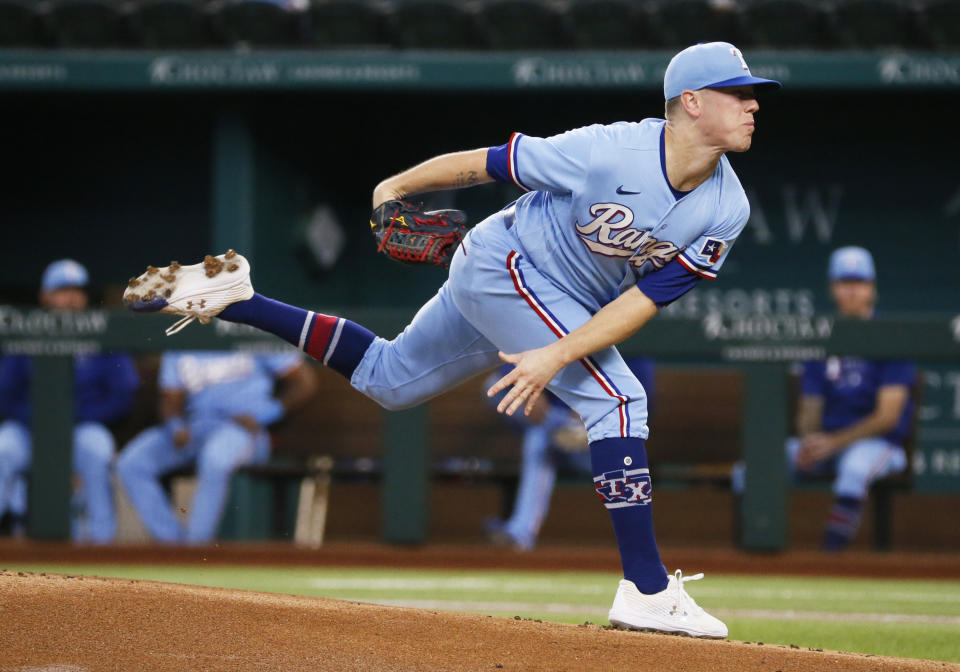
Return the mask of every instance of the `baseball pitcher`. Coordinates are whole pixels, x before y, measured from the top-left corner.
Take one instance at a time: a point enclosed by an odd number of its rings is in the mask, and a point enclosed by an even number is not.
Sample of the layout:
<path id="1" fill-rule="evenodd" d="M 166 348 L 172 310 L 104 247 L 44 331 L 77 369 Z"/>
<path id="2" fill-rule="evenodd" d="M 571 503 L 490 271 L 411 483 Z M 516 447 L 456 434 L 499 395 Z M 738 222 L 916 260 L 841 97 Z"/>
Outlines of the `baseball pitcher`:
<path id="1" fill-rule="evenodd" d="M 676 632 L 705 637 L 726 637 L 726 625 L 704 612 L 684 590 L 684 582 L 703 577 L 666 573 L 656 546 L 651 515 L 652 489 L 645 448 L 648 433 L 645 392 L 614 347 L 703 279 L 715 279 L 750 214 L 746 195 L 725 154 L 746 151 L 752 143 L 758 89 L 779 87 L 779 82 L 753 77 L 740 51 L 729 43 L 717 42 L 692 46 L 675 55 L 664 74 L 665 118 L 589 126 L 544 139 L 516 133 L 503 145 L 438 156 L 381 182 L 374 190 L 372 228 L 380 251 L 403 262 L 449 264 L 449 278 L 400 335 L 389 341 L 348 320 L 283 304 L 253 292 L 246 259 L 232 251 L 190 267 L 151 269 L 131 281 L 124 298 L 130 309 L 184 315 L 171 332 L 196 319 L 207 322 L 214 316 L 263 328 L 294 344 L 350 380 L 353 387 L 390 410 L 422 403 L 472 376 L 506 362 L 516 366 L 489 389 L 490 396 L 506 390 L 497 410 L 510 414 L 522 408 L 528 414 L 546 387 L 578 413 L 587 429 L 596 491 L 612 518 L 625 572 L 610 612 L 611 622 L 622 627 Z M 470 186 L 495 180 L 510 181 L 527 193 L 466 233 L 461 212 L 425 212 L 403 200 L 417 193 Z"/>

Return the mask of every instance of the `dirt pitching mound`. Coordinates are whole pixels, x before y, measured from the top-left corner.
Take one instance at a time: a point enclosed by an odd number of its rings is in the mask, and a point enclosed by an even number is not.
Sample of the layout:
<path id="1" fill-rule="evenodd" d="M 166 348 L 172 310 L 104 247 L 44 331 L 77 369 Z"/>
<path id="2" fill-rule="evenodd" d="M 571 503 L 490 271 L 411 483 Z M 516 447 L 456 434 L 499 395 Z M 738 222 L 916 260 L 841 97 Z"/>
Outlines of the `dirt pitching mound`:
<path id="1" fill-rule="evenodd" d="M 596 626 L 578 626 L 380 606 L 332 600 L 118 579 L 1 571 L 0 582 L 0 670 L 26 672 L 237 670 L 342 670 L 346 671 L 433 670 L 521 670 L 528 672 L 620 670 L 689 672 L 766 671 L 960 672 L 960 666 L 945 663 L 704 640 L 602 629 Z"/>

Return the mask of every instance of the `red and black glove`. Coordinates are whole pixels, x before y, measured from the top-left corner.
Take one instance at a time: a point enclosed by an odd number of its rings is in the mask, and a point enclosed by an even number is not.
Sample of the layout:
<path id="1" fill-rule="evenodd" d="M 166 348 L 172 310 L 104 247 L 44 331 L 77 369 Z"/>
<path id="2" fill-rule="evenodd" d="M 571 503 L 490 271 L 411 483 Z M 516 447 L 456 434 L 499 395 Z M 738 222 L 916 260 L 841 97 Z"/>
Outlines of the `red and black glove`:
<path id="1" fill-rule="evenodd" d="M 370 220 L 371 230 L 377 242 L 377 251 L 400 263 L 420 265 L 424 264 L 448 267 L 452 256 L 467 230 L 465 213 L 459 210 L 446 210 L 424 211 L 421 205 L 414 205 L 404 201 L 392 200 L 385 202 L 374 209 Z"/>

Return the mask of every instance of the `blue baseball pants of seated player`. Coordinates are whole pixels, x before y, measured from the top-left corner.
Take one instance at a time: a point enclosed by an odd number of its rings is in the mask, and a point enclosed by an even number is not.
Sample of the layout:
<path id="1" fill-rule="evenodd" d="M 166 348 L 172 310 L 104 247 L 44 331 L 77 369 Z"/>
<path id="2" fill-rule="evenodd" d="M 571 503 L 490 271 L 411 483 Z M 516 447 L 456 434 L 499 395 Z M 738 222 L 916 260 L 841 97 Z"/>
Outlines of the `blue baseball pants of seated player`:
<path id="1" fill-rule="evenodd" d="M 140 433 L 125 447 L 117 461 L 117 473 L 132 503 L 150 534 L 158 540 L 170 543 L 206 543 L 215 538 L 228 495 L 231 475 L 239 466 L 265 462 L 270 452 L 269 435 L 263 429 L 254 435 L 230 419 L 198 419 L 187 423 L 191 433 L 190 441 L 182 449 L 174 444 L 171 431 L 165 426 L 152 427 Z M 186 529 L 182 526 L 159 480 L 165 474 L 196 462 L 197 482 Z"/>
<path id="2" fill-rule="evenodd" d="M 495 214 L 470 231 L 452 261 L 449 279 L 432 299 L 423 306 L 406 329 L 393 340 L 375 338 L 351 376 L 351 385 L 388 409 L 407 408 L 433 397 L 476 374 L 496 367 L 500 362 L 496 352 L 515 353 L 548 345 L 587 322 L 593 313 L 537 271 L 518 250 L 519 243 L 507 227 L 502 213 Z M 615 347 L 609 347 L 562 369 L 547 387 L 582 417 L 591 442 L 610 437 L 648 437 L 646 393 Z"/>
<path id="3" fill-rule="evenodd" d="M 107 543 L 113 541 L 116 531 L 116 523 L 110 479 L 110 469 L 115 450 L 115 441 L 109 430 L 103 424 L 88 421 L 76 424 L 73 431 L 72 465 L 74 473 L 81 478 L 73 496 L 72 536 L 74 540 Z M 0 424 L 0 516 L 8 509 L 16 515 L 25 515 L 27 507 L 23 482 L 32 462 L 32 438 L 28 428 L 17 420 L 8 420 Z M 86 521 L 77 514 L 85 510 Z"/>
<path id="4" fill-rule="evenodd" d="M 879 437 L 861 439 L 850 444 L 839 454 L 818 463 L 808 470 L 799 470 L 796 464 L 802 441 L 795 436 L 786 440 L 786 456 L 791 475 L 795 480 L 802 480 L 804 476 L 822 476 L 832 474 L 836 475 L 832 489 L 836 497 L 846 497 L 858 500 L 865 499 L 872 482 L 892 474 L 902 472 L 907 466 L 906 456 L 902 447 Z M 732 475 L 732 486 L 735 492 L 742 494 L 745 482 L 745 465 L 739 461 L 734 467 Z"/>

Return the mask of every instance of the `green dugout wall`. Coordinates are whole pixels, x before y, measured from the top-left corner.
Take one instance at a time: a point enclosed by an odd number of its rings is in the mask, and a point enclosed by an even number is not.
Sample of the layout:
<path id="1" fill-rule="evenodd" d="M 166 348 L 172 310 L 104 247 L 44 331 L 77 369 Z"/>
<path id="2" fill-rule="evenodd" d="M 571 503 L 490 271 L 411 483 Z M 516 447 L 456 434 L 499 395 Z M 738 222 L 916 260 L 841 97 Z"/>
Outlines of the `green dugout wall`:
<path id="1" fill-rule="evenodd" d="M 658 358 L 728 362 L 741 368 L 745 375 L 745 395 L 742 411 L 742 446 L 749 473 L 743 503 L 743 543 L 748 549 L 777 550 L 786 546 L 788 480 L 781 447 L 789 427 L 786 412 L 788 362 L 839 354 L 879 358 L 909 355 L 925 364 L 955 364 L 960 356 L 960 318 L 881 319 L 868 323 L 820 317 L 810 320 L 810 329 L 784 326 L 774 331 L 752 328 L 761 323 L 750 318 L 726 321 L 720 315 L 702 319 L 656 320 L 621 346 L 626 355 L 645 353 Z M 0 306 L 0 350 L 5 354 L 24 354 L 36 357 L 31 394 L 33 400 L 34 468 L 31 473 L 29 534 L 36 539 L 67 539 L 71 485 L 69 464 L 73 413 L 71 360 L 74 355 L 102 351 L 157 352 L 172 343 L 160 334 L 169 321 L 167 316 L 137 316 L 124 312 L 102 311 L 62 315 Z M 424 408 L 388 414 L 382 449 L 384 458 L 382 538 L 395 543 L 418 543 L 426 540 L 429 445 Z M 938 388 L 943 394 L 925 405 L 943 417 L 925 419 L 922 428 L 932 438 L 947 441 L 948 448 L 922 449 L 924 467 L 915 469 L 917 489 L 960 491 L 960 451 L 956 450 L 958 391 L 948 383 Z M 216 321 L 212 327 L 191 329 L 177 335 L 176 346 L 183 349 L 276 348 L 278 344 L 252 329 L 224 327 Z M 402 328 L 407 316 L 403 310 L 354 309 L 348 314 L 381 333 Z"/>
<path id="2" fill-rule="evenodd" d="M 380 325 L 387 334 L 434 292 L 444 275 L 440 271 L 396 266 L 374 254 L 366 223 L 371 191 L 377 180 L 437 153 L 503 143 L 514 130 L 545 136 L 579 125 L 662 115 L 660 84 L 669 53 L 457 54 L 320 52 L 201 53 L 0 51 L 0 138 L 8 167 L 0 206 L 4 235 L 0 279 L 0 303 L 31 304 L 42 268 L 52 258 L 71 256 L 88 264 L 97 287 L 116 288 L 148 262 L 195 259 L 213 249 L 237 248 L 252 258 L 258 290 L 312 308 L 362 317 L 383 308 L 397 309 Z M 960 481 L 960 363 L 950 321 L 957 310 L 956 262 L 960 246 L 960 182 L 953 164 L 954 110 L 960 96 L 960 54 L 885 52 L 747 53 L 755 74 L 783 80 L 783 92 L 762 97 L 753 150 L 730 158 L 752 200 L 752 218 L 719 280 L 702 286 L 657 318 L 671 339 L 635 339 L 628 347 L 663 358 L 730 362 L 750 375 L 745 413 L 764 422 L 748 422 L 744 443 L 748 461 L 765 460 L 760 447 L 781 439 L 786 419 L 771 401 L 782 398 L 785 360 L 826 353 L 782 348 L 832 337 L 816 330 L 829 305 L 824 277 L 828 251 L 843 244 L 865 244 L 878 260 L 881 311 L 924 333 L 884 331 L 846 341 L 850 353 L 918 356 L 927 370 L 918 487 L 952 491 Z M 783 545 L 781 480 L 771 460 L 772 477 L 748 494 L 748 509 L 769 514 L 747 522 L 749 543 L 757 549 Z M 519 195 L 511 186 L 495 185 L 426 197 L 431 204 L 464 208 L 475 222 Z M 164 348 L 125 320 L 111 320 L 115 347 Z M 413 542 L 424 535 L 421 509 L 389 523 L 385 537 Z M 42 525 L 43 536 L 63 536 L 59 512 Z M 37 409 L 62 408 L 63 401 L 37 391 Z M 63 380 L 64 363 L 51 360 L 41 368 L 53 380 Z M 415 431 L 418 419 L 396 419 L 404 434 Z M 37 443 L 58 446 L 52 425 Z M 11 347 L 9 324 L 0 321 L 5 352 Z M 65 479 L 66 471 L 52 467 L 41 478 Z M 211 340 L 206 347 L 222 347 L 233 342 Z M 714 349 L 690 345 L 706 338 Z M 909 322 L 921 313 L 933 322 Z M 923 351 L 929 337 L 941 345 Z"/>

